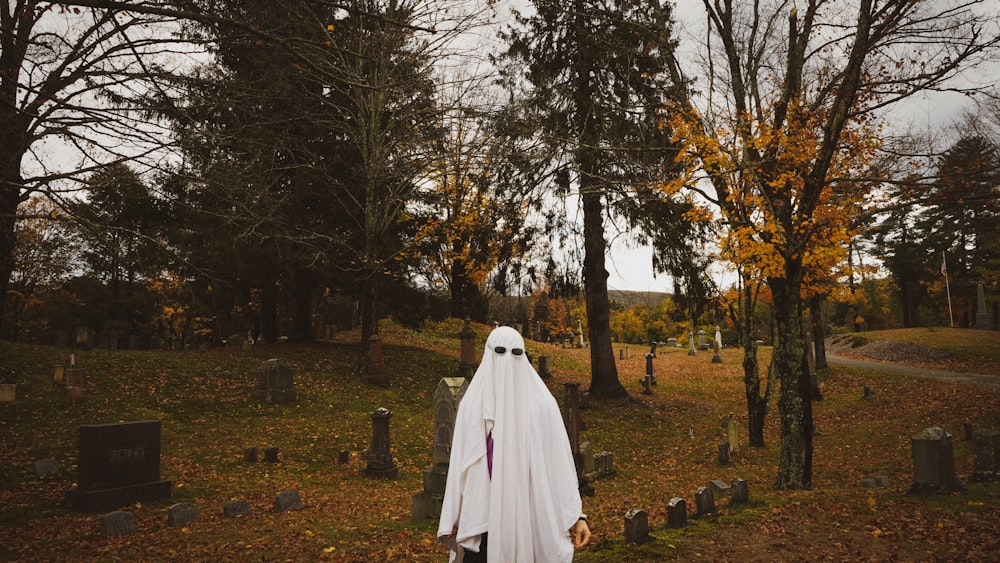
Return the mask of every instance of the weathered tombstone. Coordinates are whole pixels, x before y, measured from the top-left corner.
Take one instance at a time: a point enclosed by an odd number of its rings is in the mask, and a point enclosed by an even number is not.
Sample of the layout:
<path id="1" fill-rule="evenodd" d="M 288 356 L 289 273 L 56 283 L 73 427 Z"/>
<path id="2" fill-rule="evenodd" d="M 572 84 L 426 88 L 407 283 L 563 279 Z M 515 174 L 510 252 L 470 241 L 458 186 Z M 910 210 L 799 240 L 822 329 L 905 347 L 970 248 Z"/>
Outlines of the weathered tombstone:
<path id="1" fill-rule="evenodd" d="M 955 472 L 953 446 L 950 434 L 938 427 L 931 427 L 924 430 L 911 440 L 914 469 L 914 483 L 907 489 L 908 493 L 932 491 L 943 493 L 949 493 L 965 489 L 963 484 L 957 479 Z"/>
<path id="2" fill-rule="evenodd" d="M 671 348 L 675 348 L 678 347 L 678 343 L 676 338 L 671 337 L 667 339 L 666 343 L 667 347 Z"/>
<path id="3" fill-rule="evenodd" d="M 698 332 L 698 350 L 707 350 L 708 348 L 705 340 L 705 336 L 706 332 L 701 328 Z"/>
<path id="4" fill-rule="evenodd" d="M 721 498 L 723 494 L 727 494 L 731 492 L 731 488 L 729 484 L 722 480 L 713 480 L 709 482 L 709 486 L 713 491 L 713 495 L 717 495 Z"/>
<path id="5" fill-rule="evenodd" d="M 649 395 L 652 394 L 652 377 L 648 374 L 641 379 L 639 381 L 643 388 L 641 392 L 643 394 Z"/>
<path id="6" fill-rule="evenodd" d="M 468 387 L 468 381 L 463 377 L 441 378 L 434 395 L 434 447 L 431 467 L 423 472 L 423 491 L 413 496 L 412 503 L 412 519 L 437 518 L 440 514 L 449 466 L 456 414 L 461 400 Z"/>
<path id="7" fill-rule="evenodd" d="M 694 331 L 689 331 L 689 346 L 688 355 L 696 355 L 697 353 L 695 346 L 694 335 Z"/>
<path id="8" fill-rule="evenodd" d="M 696 517 L 704 517 L 714 515 L 716 511 L 714 500 L 714 495 L 711 488 L 705 487 L 699 487 L 696 491 L 695 495 L 696 511 Z"/>
<path id="9" fill-rule="evenodd" d="M 646 357 L 656 358 L 658 343 L 656 340 L 651 338 L 649 343 L 650 345 L 650 350 Z"/>
<path id="10" fill-rule="evenodd" d="M 464 325 L 459 333 L 460 345 L 459 376 L 467 379 L 471 379 L 474 373 L 477 364 L 475 348 L 476 333 L 471 326 L 471 318 L 465 317 Z"/>
<path id="11" fill-rule="evenodd" d="M 168 526 L 183 526 L 189 523 L 199 520 L 199 512 L 197 507 L 194 503 L 188 502 L 172 504 L 168 509 L 168 517 L 167 522 Z"/>
<path id="12" fill-rule="evenodd" d="M 545 355 L 540 355 L 538 363 L 539 365 L 538 374 L 544 379 L 551 378 L 552 374 L 549 369 L 548 362 L 548 357 Z"/>
<path id="13" fill-rule="evenodd" d="M 621 348 L 619 350 L 619 360 L 624 360 L 625 358 L 624 354 L 624 350 L 625 349 Z"/>
<path id="14" fill-rule="evenodd" d="M 70 497 L 79 510 L 86 512 L 93 512 L 132 504 L 170 498 L 172 481 L 160 479 L 161 422 L 157 420 L 111 424 L 81 425 L 79 432 L 78 488 Z"/>
<path id="15" fill-rule="evenodd" d="M 652 538 L 649 536 L 648 515 L 646 511 L 639 509 L 630 509 L 625 515 L 624 527 L 625 529 L 625 541 L 632 544 L 639 545 L 649 542 Z"/>
<path id="16" fill-rule="evenodd" d="M 582 319 L 578 319 L 577 333 L 578 337 L 578 348 L 584 348 L 585 346 L 584 336 L 582 324 Z"/>
<path id="17" fill-rule="evenodd" d="M 276 511 L 281 512 L 292 510 L 300 510 L 304 508 L 298 491 L 292 490 L 286 490 L 276 494 L 275 507 Z"/>
<path id="18" fill-rule="evenodd" d="M 101 520 L 100 531 L 102 536 L 128 535 L 136 532 L 136 523 L 134 513 L 123 511 L 114 511 L 103 516 Z"/>
<path id="19" fill-rule="evenodd" d="M 270 463 L 277 463 L 279 460 L 279 448 L 274 446 L 265 448 L 264 453 L 264 461 Z"/>
<path id="20" fill-rule="evenodd" d="M 876 482 L 874 478 L 864 478 L 861 482 L 861 487 L 864 488 L 872 488 L 876 487 Z"/>
<path id="21" fill-rule="evenodd" d="M 683 499 L 678 497 L 674 497 L 667 503 L 667 510 L 668 528 L 681 528 L 685 526 L 687 521 L 687 512 L 686 501 Z"/>
<path id="22" fill-rule="evenodd" d="M 970 477 L 971 481 L 978 482 L 995 481 L 1000 480 L 1000 431 L 989 429 L 977 429 L 973 433 L 974 470 Z"/>
<path id="23" fill-rule="evenodd" d="M 718 447 L 718 454 L 717 463 L 720 465 L 727 465 L 730 463 L 731 453 L 731 449 L 730 445 L 728 441 L 723 440 L 719 442 Z"/>
<path id="24" fill-rule="evenodd" d="M 869 385 L 864 385 L 863 398 L 867 399 L 871 399 L 875 397 L 875 389 Z"/>
<path id="25" fill-rule="evenodd" d="M 389 420 L 393 414 L 387 409 L 380 407 L 371 413 L 372 424 L 373 428 L 371 446 L 367 454 L 367 463 L 364 475 L 370 477 L 395 479 L 398 475 L 398 468 L 395 466 L 390 447 Z"/>
<path id="26" fill-rule="evenodd" d="M 655 353 L 650 353 L 645 355 L 646 363 L 646 375 L 649 380 L 652 387 L 657 385 L 654 368 L 653 361 L 655 357 Z"/>
<path id="27" fill-rule="evenodd" d="M 346 464 L 349 462 L 350 456 L 350 452 L 348 451 L 341 451 L 338 455 L 338 463 L 342 464 Z"/>
<path id="28" fill-rule="evenodd" d="M 565 394 L 563 417 L 565 426 L 568 434 L 577 473 L 580 494 L 593 497 L 594 491 L 583 471 L 584 464 L 580 450 L 580 432 L 585 428 L 579 412 L 579 391 L 580 383 L 576 382 L 564 382 Z"/>
<path id="29" fill-rule="evenodd" d="M 243 516 L 248 516 L 252 514 L 252 509 L 247 501 L 231 501 L 223 506 L 223 514 L 225 517 L 232 518 Z"/>
<path id="30" fill-rule="evenodd" d="M 62 365 L 53 365 L 53 382 L 60 384 L 64 383 L 65 377 L 65 367 Z"/>
<path id="31" fill-rule="evenodd" d="M 583 461 L 583 472 L 588 475 L 595 472 L 595 462 L 593 449 L 592 445 L 588 440 L 580 444 L 581 457 Z"/>
<path id="32" fill-rule="evenodd" d="M 291 365 L 284 360 L 275 358 L 265 361 L 257 372 L 257 387 L 254 394 L 256 399 L 269 404 L 289 404 L 297 401 L 297 394 L 293 380 L 294 371 Z"/>
<path id="33" fill-rule="evenodd" d="M 367 384 L 383 387 L 389 385 L 389 375 L 384 365 L 383 358 L 382 342 L 380 337 L 376 334 L 369 337 L 369 360 L 367 364 L 366 379 Z"/>
<path id="34" fill-rule="evenodd" d="M 990 316 L 986 304 L 983 282 L 977 283 L 977 301 L 975 327 L 977 329 L 989 330 L 991 327 Z"/>
<path id="35" fill-rule="evenodd" d="M 41 460 L 37 460 L 34 464 L 34 471 L 36 476 L 41 477 L 53 474 L 59 474 L 59 466 L 57 461 L 53 459 L 43 459 Z"/>
<path id="36" fill-rule="evenodd" d="M 258 451 L 256 447 L 249 447 L 244 449 L 244 461 L 246 462 L 253 463 L 258 461 Z"/>
<path id="37" fill-rule="evenodd" d="M 745 504 L 749 502 L 749 491 L 748 484 L 744 479 L 738 478 L 733 480 L 731 484 L 732 494 L 730 504 Z"/>
<path id="38" fill-rule="evenodd" d="M 886 476 L 875 476 L 874 480 L 877 487 L 885 487 L 889 485 L 889 478 Z"/>

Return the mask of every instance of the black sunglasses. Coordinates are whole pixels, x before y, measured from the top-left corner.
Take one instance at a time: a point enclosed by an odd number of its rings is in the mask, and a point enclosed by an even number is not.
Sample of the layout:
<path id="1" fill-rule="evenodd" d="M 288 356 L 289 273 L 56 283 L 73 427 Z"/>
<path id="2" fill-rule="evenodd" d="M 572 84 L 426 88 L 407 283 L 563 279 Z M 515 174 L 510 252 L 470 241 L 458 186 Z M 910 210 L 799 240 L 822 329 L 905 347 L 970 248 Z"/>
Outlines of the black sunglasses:
<path id="1" fill-rule="evenodd" d="M 507 352 L 507 348 L 502 346 L 496 346 L 494 349 L 495 353 L 499 355 L 503 355 Z M 524 354 L 524 350 L 520 348 L 511 348 L 511 353 L 516 356 L 520 356 Z"/>

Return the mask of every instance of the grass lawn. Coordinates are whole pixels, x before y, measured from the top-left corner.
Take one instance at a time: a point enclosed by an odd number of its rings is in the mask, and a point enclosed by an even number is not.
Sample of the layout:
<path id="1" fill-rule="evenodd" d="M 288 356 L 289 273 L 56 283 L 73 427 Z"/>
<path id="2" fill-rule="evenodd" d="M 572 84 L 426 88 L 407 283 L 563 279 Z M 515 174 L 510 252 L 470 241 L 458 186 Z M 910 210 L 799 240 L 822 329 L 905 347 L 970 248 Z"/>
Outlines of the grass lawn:
<path id="1" fill-rule="evenodd" d="M 440 378 L 455 374 L 461 323 L 451 320 L 415 333 L 386 322 L 383 331 L 385 361 L 392 383 L 388 388 L 367 387 L 353 372 L 358 334 L 350 332 L 317 344 L 174 352 L 74 350 L 0 342 L 0 363 L 21 372 L 16 401 L 0 403 L 0 526 L 0 560 L 355 561 L 444 561 L 447 551 L 435 541 L 436 521 L 410 519 L 412 496 L 422 490 L 422 471 L 430 465 L 433 448 L 432 395 Z M 711 364 L 711 351 L 688 356 L 686 349 L 660 349 L 654 363 L 659 384 L 652 395 L 640 394 L 646 348 L 633 344 L 630 358 L 619 361 L 619 376 L 634 398 L 629 401 L 586 400 L 582 414 L 586 427 L 581 439 L 615 455 L 616 477 L 595 481 L 596 496 L 583 499 L 596 538 L 590 547 L 578 553 L 577 561 L 854 559 L 951 560 L 997 560 L 1000 556 L 1000 483 L 968 484 L 964 495 L 904 495 L 913 478 L 910 438 L 928 426 L 940 426 L 953 433 L 956 471 L 963 480 L 972 472 L 972 444 L 962 439 L 961 424 L 1000 430 L 1000 387 L 937 382 L 838 366 L 823 374 L 825 400 L 814 405 L 816 428 L 813 489 L 805 491 L 772 491 L 779 441 L 776 405 L 768 416 L 765 448 L 739 447 L 730 466 L 717 466 L 717 442 L 723 418 L 735 414 L 745 438 L 745 407 L 739 349 L 723 349 L 724 364 Z M 145 419 L 162 420 L 162 478 L 173 480 L 172 500 L 125 508 L 136 515 L 137 535 L 101 537 L 100 514 L 80 514 L 67 505 L 65 494 L 76 486 L 78 425 Z M 682 496 L 693 511 L 695 490 L 715 478 L 730 481 L 740 476 L 750 483 L 751 505 L 733 508 L 719 498 L 719 514 L 677 530 L 666 529 L 666 502 Z M 254 372 L 266 359 L 278 357 L 293 364 L 300 401 L 292 406 L 265 405 L 253 400 Z M 391 410 L 391 445 L 399 476 L 395 481 L 364 478 L 362 453 L 371 441 L 371 412 L 381 406 Z M 554 376 L 547 383 L 561 404 L 566 381 L 588 384 L 588 351 L 529 342 L 532 355 L 546 354 Z M 970 363 L 996 362 L 1000 356 L 1000 333 L 939 328 L 931 338 L 963 358 L 985 349 L 988 357 Z M 90 377 L 87 401 L 68 404 L 63 387 L 52 382 L 52 370 L 72 352 Z M 624 514 L 633 507 L 647 510 L 655 541 L 639 547 L 624 544 Z M 184 527 L 167 527 L 167 506 L 184 501 L 198 505 L 201 519 Z M 297 489 L 306 507 L 301 511 L 278 513 L 273 509 L 276 493 Z M 244 448 L 278 446 L 279 463 L 243 462 Z M 222 506 L 233 500 L 249 501 L 254 514 L 234 519 L 222 517 Z M 41 479 L 33 474 L 35 460 L 57 459 L 61 473 Z M 889 487 L 861 488 L 862 478 L 888 476 Z M 867 334 L 868 338 L 910 339 L 913 331 Z M 873 399 L 862 398 L 865 384 L 878 390 Z M 489 328 L 477 325 L 480 350 Z M 349 452 L 349 463 L 338 463 L 338 453 Z"/>

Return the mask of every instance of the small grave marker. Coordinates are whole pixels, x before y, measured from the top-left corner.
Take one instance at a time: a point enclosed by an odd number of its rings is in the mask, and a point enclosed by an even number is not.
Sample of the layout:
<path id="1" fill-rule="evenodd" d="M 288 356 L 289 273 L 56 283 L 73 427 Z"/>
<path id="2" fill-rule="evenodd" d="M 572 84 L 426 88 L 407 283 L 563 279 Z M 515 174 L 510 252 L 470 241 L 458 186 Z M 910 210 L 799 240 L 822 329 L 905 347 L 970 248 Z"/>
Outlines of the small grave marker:
<path id="1" fill-rule="evenodd" d="M 194 503 L 188 502 L 172 504 L 168 509 L 168 526 L 183 526 L 189 523 L 199 520 L 199 512 L 197 507 Z"/>
<path id="2" fill-rule="evenodd" d="M 625 516 L 625 541 L 632 544 L 639 545 L 646 543 L 653 539 L 649 536 L 648 515 L 646 511 L 639 509 L 630 509 Z"/>
<path id="3" fill-rule="evenodd" d="M 59 466 L 57 461 L 53 459 L 43 459 L 35 462 L 34 465 L 34 471 L 37 477 L 41 477 L 53 474 L 59 474 Z"/>
<path id="4" fill-rule="evenodd" d="M 670 528 L 681 528 L 686 525 L 687 517 L 687 511 L 686 502 L 683 498 L 675 497 L 668 502 L 667 508 L 668 526 Z"/>
<path id="5" fill-rule="evenodd" d="M 696 516 L 700 518 L 714 515 L 716 511 L 712 489 L 705 487 L 701 487 L 696 490 L 695 496 L 696 508 L 697 509 Z"/>
<path id="6" fill-rule="evenodd" d="M 264 461 L 271 463 L 277 463 L 279 460 L 279 448 L 274 446 L 265 448 L 264 453 Z"/>
<path id="7" fill-rule="evenodd" d="M 223 515 L 226 517 L 233 518 L 243 516 L 248 516 L 252 514 L 251 507 L 247 501 L 233 501 L 224 505 L 223 510 Z"/>
<path id="8" fill-rule="evenodd" d="M 244 449 L 244 461 L 249 463 L 253 463 L 258 461 L 258 451 L 256 447 L 249 447 Z"/>
<path id="9" fill-rule="evenodd" d="M 100 532 L 103 537 L 111 536 L 132 534 L 136 532 L 136 523 L 134 515 L 130 512 L 122 511 L 114 511 L 103 516 L 101 520 L 101 527 Z"/>
<path id="10" fill-rule="evenodd" d="M 747 481 L 740 478 L 738 478 L 731 482 L 732 494 L 730 502 L 732 504 L 745 504 L 749 502 L 749 490 Z"/>
<path id="11" fill-rule="evenodd" d="M 275 507 L 278 512 L 282 512 L 290 510 L 300 510 L 304 508 L 298 491 L 292 490 L 287 490 L 276 494 Z"/>

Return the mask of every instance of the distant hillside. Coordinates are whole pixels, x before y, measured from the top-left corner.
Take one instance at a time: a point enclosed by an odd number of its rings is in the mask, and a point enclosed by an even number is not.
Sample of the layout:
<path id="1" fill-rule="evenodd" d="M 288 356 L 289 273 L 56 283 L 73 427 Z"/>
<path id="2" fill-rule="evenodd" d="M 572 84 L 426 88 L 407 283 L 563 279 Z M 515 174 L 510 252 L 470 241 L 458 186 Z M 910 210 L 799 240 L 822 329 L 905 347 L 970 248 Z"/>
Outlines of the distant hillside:
<path id="1" fill-rule="evenodd" d="M 650 307 L 655 307 L 673 295 L 663 292 L 636 291 L 616 290 L 609 290 L 609 297 L 611 301 L 619 303 L 623 305 L 627 308 L 639 304 L 644 304 Z"/>

